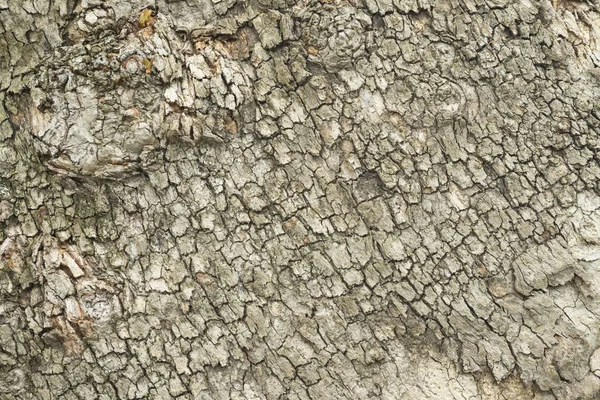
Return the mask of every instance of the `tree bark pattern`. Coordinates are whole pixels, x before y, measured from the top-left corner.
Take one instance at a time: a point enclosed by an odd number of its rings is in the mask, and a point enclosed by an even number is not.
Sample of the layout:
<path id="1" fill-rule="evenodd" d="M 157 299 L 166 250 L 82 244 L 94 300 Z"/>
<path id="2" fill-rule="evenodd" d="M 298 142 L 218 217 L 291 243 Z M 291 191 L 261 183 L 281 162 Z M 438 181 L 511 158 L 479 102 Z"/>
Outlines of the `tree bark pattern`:
<path id="1" fill-rule="evenodd" d="M 7 399 L 596 399 L 600 394 L 600 11 L 597 1 L 545 0 L 201 0 L 148 2 L 105 0 L 0 0 L 0 398 Z"/>

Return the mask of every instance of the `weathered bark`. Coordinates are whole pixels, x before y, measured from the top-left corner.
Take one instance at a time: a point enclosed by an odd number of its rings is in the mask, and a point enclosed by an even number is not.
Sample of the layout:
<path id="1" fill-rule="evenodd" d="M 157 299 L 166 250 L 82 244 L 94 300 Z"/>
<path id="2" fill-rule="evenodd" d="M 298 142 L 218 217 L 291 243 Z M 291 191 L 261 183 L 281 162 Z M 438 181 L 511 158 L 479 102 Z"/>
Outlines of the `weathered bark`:
<path id="1" fill-rule="evenodd" d="M 600 397 L 600 14 L 597 3 L 560 0 L 309 0 L 204 0 L 143 2 L 111 0 L 0 0 L 0 399 L 226 399 L 230 398 L 343 399 L 591 399 Z"/>

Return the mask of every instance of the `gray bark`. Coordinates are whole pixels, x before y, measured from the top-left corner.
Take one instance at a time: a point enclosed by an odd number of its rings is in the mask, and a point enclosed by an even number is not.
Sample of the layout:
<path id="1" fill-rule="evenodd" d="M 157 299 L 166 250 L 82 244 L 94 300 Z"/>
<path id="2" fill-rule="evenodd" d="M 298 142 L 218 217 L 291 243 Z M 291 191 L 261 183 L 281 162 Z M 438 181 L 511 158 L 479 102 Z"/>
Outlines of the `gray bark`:
<path id="1" fill-rule="evenodd" d="M 158 0 L 154 3 L 112 0 L 0 0 L 0 399 L 40 399 L 596 399 L 600 394 L 600 11 L 596 1 L 544 0 L 212 0 Z"/>

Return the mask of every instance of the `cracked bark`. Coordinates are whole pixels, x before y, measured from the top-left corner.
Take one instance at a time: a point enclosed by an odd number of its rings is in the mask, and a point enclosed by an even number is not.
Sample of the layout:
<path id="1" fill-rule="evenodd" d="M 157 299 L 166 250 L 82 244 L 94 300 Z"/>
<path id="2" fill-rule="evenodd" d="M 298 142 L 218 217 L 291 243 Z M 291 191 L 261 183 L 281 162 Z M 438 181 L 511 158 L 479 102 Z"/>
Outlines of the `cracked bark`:
<path id="1" fill-rule="evenodd" d="M 428 0 L 217 0 L 133 2 L 110 0 L 0 0 L 0 399 L 227 399 L 231 398 L 300 399 L 592 399 L 600 397 L 600 11 L 596 1 Z"/>

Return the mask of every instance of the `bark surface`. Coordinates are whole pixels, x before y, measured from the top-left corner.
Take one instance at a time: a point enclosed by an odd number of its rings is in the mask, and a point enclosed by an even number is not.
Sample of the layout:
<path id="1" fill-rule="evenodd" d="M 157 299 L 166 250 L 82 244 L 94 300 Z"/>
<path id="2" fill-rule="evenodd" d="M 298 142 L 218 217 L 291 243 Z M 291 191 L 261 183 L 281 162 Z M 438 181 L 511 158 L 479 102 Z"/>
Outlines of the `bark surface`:
<path id="1" fill-rule="evenodd" d="M 160 0 L 156 2 L 108 0 L 0 0 L 0 399 L 34 399 L 596 399 L 600 394 L 600 9 L 596 1 L 544 0 Z"/>

